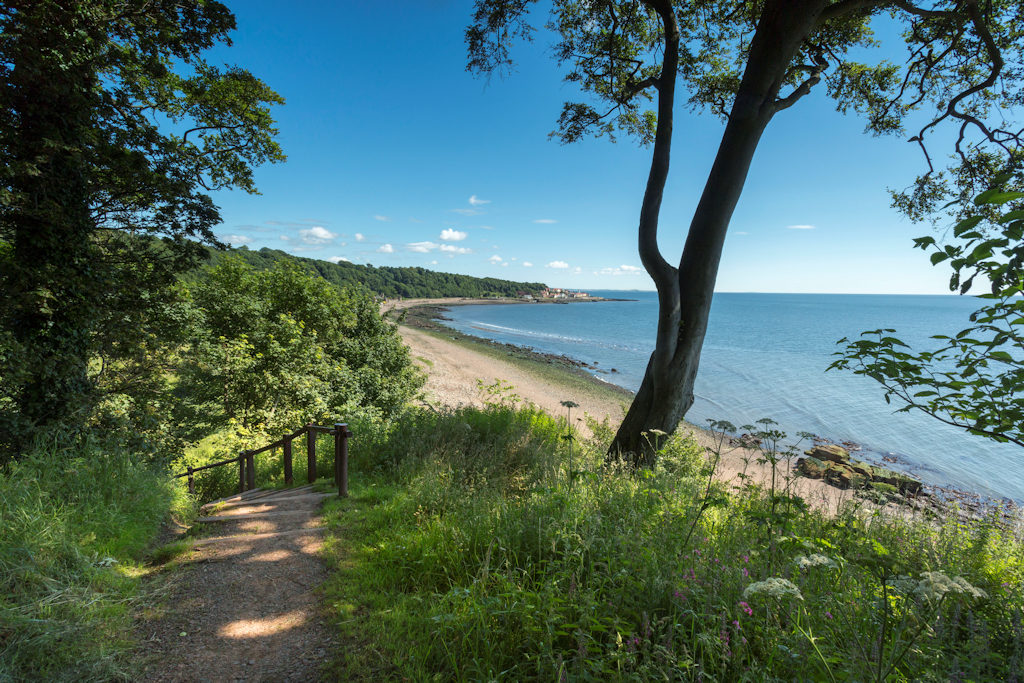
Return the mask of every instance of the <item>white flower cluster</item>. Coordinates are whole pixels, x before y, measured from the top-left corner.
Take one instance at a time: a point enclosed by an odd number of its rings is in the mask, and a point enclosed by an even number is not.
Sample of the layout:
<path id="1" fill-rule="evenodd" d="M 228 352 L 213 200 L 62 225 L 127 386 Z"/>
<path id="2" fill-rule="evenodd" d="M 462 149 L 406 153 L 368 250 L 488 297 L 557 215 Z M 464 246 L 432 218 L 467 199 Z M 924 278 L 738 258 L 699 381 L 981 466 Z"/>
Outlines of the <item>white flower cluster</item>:
<path id="1" fill-rule="evenodd" d="M 743 596 L 745 599 L 755 596 L 761 595 L 778 599 L 787 598 L 804 599 L 798 587 L 788 580 L 780 577 L 771 577 L 762 581 L 756 582 L 749 585 L 744 589 Z"/>
<path id="2" fill-rule="evenodd" d="M 794 565 L 801 570 L 805 570 L 816 567 L 825 567 L 830 569 L 834 569 L 838 567 L 835 561 L 823 555 L 815 553 L 808 556 L 799 556 L 795 558 Z"/>
<path id="3" fill-rule="evenodd" d="M 917 595 L 929 601 L 935 601 L 940 599 L 948 593 L 966 595 L 974 599 L 981 599 L 989 597 L 985 591 L 972 585 L 960 576 L 952 578 L 940 572 L 922 572 L 921 577 L 913 591 Z"/>

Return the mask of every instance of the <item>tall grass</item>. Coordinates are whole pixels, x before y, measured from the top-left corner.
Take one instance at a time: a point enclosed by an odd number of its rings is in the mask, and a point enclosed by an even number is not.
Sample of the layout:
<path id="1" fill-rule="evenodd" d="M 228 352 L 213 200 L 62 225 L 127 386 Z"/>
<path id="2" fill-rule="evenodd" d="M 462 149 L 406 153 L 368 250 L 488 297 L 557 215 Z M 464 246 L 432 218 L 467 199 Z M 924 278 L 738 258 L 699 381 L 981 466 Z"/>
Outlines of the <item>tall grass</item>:
<path id="1" fill-rule="evenodd" d="M 124 655 L 130 630 L 130 610 L 138 595 L 139 558 L 171 510 L 186 510 L 190 504 L 182 490 L 172 486 L 165 474 L 138 463 L 122 451 L 93 442 L 68 446 L 52 445 L 41 448 L 0 476 L 0 680 L 114 680 L 128 677 Z"/>
<path id="2" fill-rule="evenodd" d="M 711 457 L 688 438 L 673 437 L 661 445 L 660 465 L 652 471 L 633 472 L 606 467 L 597 445 L 577 447 L 569 471 L 565 423 L 534 409 L 494 405 L 484 410 L 414 411 L 364 437 L 353 450 L 353 498 L 328 506 L 333 539 L 328 547 L 338 567 L 327 592 L 343 633 L 363 644 L 341 655 L 350 677 L 404 676 L 415 680 L 1019 680 L 1024 664 L 1022 620 L 1024 553 L 1019 534 L 996 517 L 971 525 L 888 518 L 855 506 L 834 517 L 807 510 L 782 487 L 774 491 L 752 486 L 730 491 L 708 480 Z"/>

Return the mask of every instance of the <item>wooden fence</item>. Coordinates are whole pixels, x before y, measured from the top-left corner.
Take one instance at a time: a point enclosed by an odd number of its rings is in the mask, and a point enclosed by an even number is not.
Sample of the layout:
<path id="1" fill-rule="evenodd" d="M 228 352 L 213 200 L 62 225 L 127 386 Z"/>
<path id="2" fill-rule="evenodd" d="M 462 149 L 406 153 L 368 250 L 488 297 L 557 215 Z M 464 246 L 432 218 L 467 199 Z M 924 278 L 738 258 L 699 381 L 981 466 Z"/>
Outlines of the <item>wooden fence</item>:
<path id="1" fill-rule="evenodd" d="M 310 423 L 287 435 L 256 450 L 244 450 L 236 457 L 197 467 L 188 467 L 186 472 L 175 475 L 175 478 L 187 477 L 189 492 L 195 494 L 195 484 L 194 475 L 200 471 L 238 462 L 239 472 L 239 493 L 255 488 L 255 456 L 256 456 L 281 446 L 283 454 L 285 484 L 290 487 L 293 483 L 292 448 L 292 441 L 306 433 L 307 457 L 307 475 L 308 483 L 313 483 L 317 478 L 316 445 L 318 432 L 334 435 L 334 480 L 338 488 L 339 496 L 348 496 L 348 440 L 352 435 L 346 423 L 336 423 L 332 426 L 321 426 Z"/>

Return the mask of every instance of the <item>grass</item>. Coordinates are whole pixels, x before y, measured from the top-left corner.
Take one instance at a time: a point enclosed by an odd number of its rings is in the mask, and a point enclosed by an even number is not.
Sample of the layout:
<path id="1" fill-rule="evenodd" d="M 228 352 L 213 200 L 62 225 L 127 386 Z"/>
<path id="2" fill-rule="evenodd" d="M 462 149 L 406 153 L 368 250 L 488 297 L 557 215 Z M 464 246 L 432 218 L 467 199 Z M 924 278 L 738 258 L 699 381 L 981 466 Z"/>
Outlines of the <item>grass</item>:
<path id="1" fill-rule="evenodd" d="M 576 443 L 573 470 L 568 467 L 564 422 L 533 409 L 496 404 L 482 410 L 412 411 L 389 424 L 363 427 L 353 449 L 352 496 L 327 504 L 329 561 L 336 567 L 325 594 L 343 641 L 337 666 L 352 680 L 755 680 L 1019 680 L 1024 666 L 1024 552 L 1019 533 L 995 516 L 977 524 L 890 518 L 853 506 L 834 517 L 811 511 L 780 482 L 776 490 L 750 486 L 728 491 L 709 479 L 709 456 L 688 438 L 674 437 L 662 445 L 658 467 L 637 473 L 604 466 L 600 447 Z"/>
<path id="2" fill-rule="evenodd" d="M 188 515 L 192 504 L 181 488 L 175 488 L 164 474 L 107 445 L 89 442 L 66 447 L 50 446 L 13 465 L 0 479 L 0 680 L 128 680 L 131 675 L 126 654 L 130 646 L 131 614 L 139 599 L 144 555 L 169 513 Z"/>

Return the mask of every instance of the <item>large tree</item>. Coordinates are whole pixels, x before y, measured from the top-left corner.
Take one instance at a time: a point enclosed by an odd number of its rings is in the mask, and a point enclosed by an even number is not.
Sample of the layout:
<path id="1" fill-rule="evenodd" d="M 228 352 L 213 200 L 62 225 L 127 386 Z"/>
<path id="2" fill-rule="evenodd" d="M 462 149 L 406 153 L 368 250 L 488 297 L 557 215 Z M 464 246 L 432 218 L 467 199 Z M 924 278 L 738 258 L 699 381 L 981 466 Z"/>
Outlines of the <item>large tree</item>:
<path id="1" fill-rule="evenodd" d="M 693 403 L 693 390 L 725 236 L 762 134 L 775 115 L 791 107 L 816 88 L 824 87 L 842 112 L 852 109 L 866 116 L 869 133 L 902 134 L 911 122 L 918 125 L 910 139 L 922 148 L 928 168 L 907 192 L 895 194 L 895 204 L 916 219 L 933 213 L 951 198 L 971 196 L 998 172 L 1021 164 L 1020 133 L 1000 124 L 1004 111 L 1024 104 L 1018 85 L 1022 72 L 1024 11 L 1019 0 L 937 0 L 922 6 L 906 0 L 724 0 L 701 2 L 682 0 L 554 0 L 548 27 L 557 38 L 555 53 L 567 76 L 591 100 L 565 103 L 556 132 L 565 143 L 589 135 L 630 134 L 653 146 L 651 168 L 640 212 L 638 240 L 640 258 L 660 294 L 657 341 L 640 388 L 609 449 L 610 455 L 630 454 L 635 465 L 647 462 L 652 455 L 645 433 L 655 428 L 671 433 Z M 721 117 L 725 123 L 718 151 L 691 220 L 678 266 L 671 265 L 658 246 L 659 212 L 668 175 L 677 87 L 680 83 L 688 104 Z M 511 68 L 510 44 L 517 39 L 531 39 L 535 31 L 528 21 L 532 0 L 477 0 L 473 22 L 466 31 L 470 71 L 486 75 Z M 951 127 L 955 144 L 950 173 L 936 169 L 927 144 L 942 127 Z M 899 64 L 884 58 L 899 51 L 892 45 L 878 51 L 871 27 L 877 21 L 902 29 L 905 52 Z M 858 61 L 879 54 L 875 62 Z"/>
<path id="2" fill-rule="evenodd" d="M 217 243 L 211 230 L 219 221 L 218 210 L 206 192 L 232 186 L 253 193 L 252 166 L 282 159 L 268 107 L 283 100 L 250 73 L 237 68 L 218 68 L 202 60 L 202 51 L 227 40 L 235 19 L 224 5 L 212 0 L 8 0 L 0 3 L 0 309 L 3 323 L 0 337 L 0 439 L 17 448 L 32 429 L 59 421 L 72 427 L 83 423 L 96 387 L 91 366 L 100 347 L 129 343 L 115 331 L 138 332 L 136 313 L 149 306 L 155 293 L 200 253 L 199 242 Z"/>

